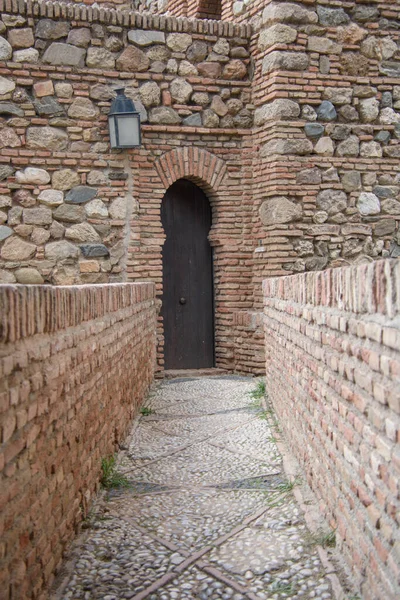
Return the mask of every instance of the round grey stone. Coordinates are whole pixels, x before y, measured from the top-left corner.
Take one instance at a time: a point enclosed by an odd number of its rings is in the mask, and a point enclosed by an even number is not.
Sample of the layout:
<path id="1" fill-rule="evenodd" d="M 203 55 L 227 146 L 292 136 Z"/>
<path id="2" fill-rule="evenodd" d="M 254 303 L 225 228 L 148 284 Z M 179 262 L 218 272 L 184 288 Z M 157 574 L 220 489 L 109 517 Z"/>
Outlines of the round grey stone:
<path id="1" fill-rule="evenodd" d="M 80 246 L 80 248 L 84 257 L 101 257 L 109 255 L 109 251 L 105 245 L 101 244 L 85 244 Z"/>
<path id="2" fill-rule="evenodd" d="M 391 139 L 390 132 L 385 130 L 382 130 L 377 133 L 374 138 L 377 142 L 385 144 L 385 145 L 389 143 L 390 139 Z"/>
<path id="3" fill-rule="evenodd" d="M 318 138 L 324 134 L 325 128 L 324 126 L 318 123 L 308 123 L 304 126 L 304 130 L 307 136 L 311 138 Z"/>
<path id="4" fill-rule="evenodd" d="M 328 122 L 333 121 L 337 118 L 337 113 L 335 108 L 333 104 L 329 101 L 324 100 L 317 109 L 317 114 L 318 118 L 322 121 Z"/>
<path id="5" fill-rule="evenodd" d="M 0 241 L 3 241 L 9 237 L 14 233 L 12 229 L 6 226 L 0 226 Z"/>
<path id="6" fill-rule="evenodd" d="M 44 280 L 42 276 L 38 270 L 34 268 L 26 267 L 28 268 L 22 268 L 15 271 L 15 276 L 18 283 L 23 284 L 43 284 Z"/>
<path id="7" fill-rule="evenodd" d="M 379 198 L 373 193 L 366 192 L 362 192 L 359 196 L 357 202 L 357 207 L 361 215 L 364 216 L 379 214 L 381 210 Z"/>
<path id="8" fill-rule="evenodd" d="M 65 198 L 65 202 L 73 204 L 82 204 L 91 200 L 97 195 L 97 189 L 87 186 L 75 186 L 67 192 Z"/>

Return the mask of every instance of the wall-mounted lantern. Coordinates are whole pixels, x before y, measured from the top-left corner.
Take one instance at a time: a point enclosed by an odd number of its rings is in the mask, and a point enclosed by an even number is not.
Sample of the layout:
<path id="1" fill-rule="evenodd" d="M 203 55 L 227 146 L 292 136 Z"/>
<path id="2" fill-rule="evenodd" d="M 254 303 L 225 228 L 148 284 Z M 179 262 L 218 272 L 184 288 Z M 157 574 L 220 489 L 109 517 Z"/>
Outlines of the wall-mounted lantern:
<path id="1" fill-rule="evenodd" d="M 125 96 L 123 87 L 115 90 L 117 95 L 112 103 L 108 118 L 111 148 L 136 148 L 141 146 L 140 114 L 136 110 L 133 101 Z"/>

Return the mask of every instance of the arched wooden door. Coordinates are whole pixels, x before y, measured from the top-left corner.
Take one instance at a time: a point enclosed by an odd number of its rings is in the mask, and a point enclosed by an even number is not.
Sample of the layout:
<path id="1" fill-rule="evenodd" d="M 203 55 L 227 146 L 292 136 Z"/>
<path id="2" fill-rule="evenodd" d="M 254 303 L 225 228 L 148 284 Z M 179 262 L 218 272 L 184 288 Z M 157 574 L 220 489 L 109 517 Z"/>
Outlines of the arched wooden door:
<path id="1" fill-rule="evenodd" d="M 180 179 L 168 189 L 163 199 L 161 210 L 161 217 L 166 237 L 163 249 L 163 296 L 162 309 L 165 343 L 164 357 L 166 369 L 191 369 L 214 367 L 214 326 L 212 252 L 208 239 L 208 235 L 211 225 L 211 209 L 208 199 L 200 188 L 188 180 Z"/>

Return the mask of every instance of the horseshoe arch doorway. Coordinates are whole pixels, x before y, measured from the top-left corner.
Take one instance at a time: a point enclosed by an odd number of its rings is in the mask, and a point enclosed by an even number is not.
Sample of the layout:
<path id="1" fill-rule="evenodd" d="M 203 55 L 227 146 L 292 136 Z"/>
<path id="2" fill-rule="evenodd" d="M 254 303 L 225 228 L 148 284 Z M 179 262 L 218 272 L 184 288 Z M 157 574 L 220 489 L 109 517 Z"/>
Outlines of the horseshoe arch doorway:
<path id="1" fill-rule="evenodd" d="M 215 365 L 214 350 L 214 327 L 213 272 L 212 249 L 208 240 L 208 235 L 212 221 L 212 214 L 209 200 L 201 189 L 191 181 L 179 178 L 165 193 L 161 207 L 161 218 L 166 238 L 163 248 L 163 285 L 162 312 L 164 331 L 164 353 L 165 369 L 170 370 L 211 368 Z"/>

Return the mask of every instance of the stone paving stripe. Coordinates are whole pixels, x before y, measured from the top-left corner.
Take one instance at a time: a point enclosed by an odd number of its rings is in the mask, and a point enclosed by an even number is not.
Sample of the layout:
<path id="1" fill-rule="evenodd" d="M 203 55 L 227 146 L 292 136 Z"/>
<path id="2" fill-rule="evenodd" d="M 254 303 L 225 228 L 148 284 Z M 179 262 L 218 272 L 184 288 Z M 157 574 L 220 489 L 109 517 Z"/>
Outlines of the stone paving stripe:
<path id="1" fill-rule="evenodd" d="M 243 522 L 243 525 L 248 525 L 252 522 L 257 519 L 261 516 L 266 512 L 267 512 L 270 507 L 266 506 L 259 509 L 259 510 L 245 518 Z"/>
<path id="2" fill-rule="evenodd" d="M 317 549 L 319 556 L 327 574 L 327 578 L 330 580 L 335 597 L 336 600 L 345 600 L 342 586 L 338 577 L 336 573 L 336 568 L 332 564 L 329 559 L 326 550 L 322 547 L 318 545 Z"/>
<path id="3" fill-rule="evenodd" d="M 123 516 L 123 520 L 129 523 L 139 531 L 144 534 L 149 536 L 154 540 L 168 548 L 170 550 L 181 554 L 185 557 L 190 557 L 190 553 L 185 550 L 180 548 L 173 543 L 158 536 L 148 530 L 140 525 L 132 519 Z"/>
<path id="4" fill-rule="evenodd" d="M 132 597 L 131 600 L 142 600 L 159 589 L 164 586 L 171 581 L 176 578 L 176 572 L 167 573 L 155 582 L 150 586 L 144 590 Z"/>
<path id="5" fill-rule="evenodd" d="M 199 568 L 216 579 L 224 583 L 229 587 L 231 587 L 236 591 L 241 593 L 246 596 L 251 600 L 259 600 L 259 598 L 240 584 L 234 580 L 229 578 L 218 569 L 203 562 L 200 561 L 195 565 Z"/>
<path id="6" fill-rule="evenodd" d="M 232 530 L 226 534 L 217 539 L 213 544 L 214 547 L 218 547 L 226 541 L 244 529 L 252 522 L 257 519 L 265 513 L 269 509 L 269 505 L 265 507 L 263 507 L 245 519 L 242 524 L 236 527 Z"/>
<path id="7" fill-rule="evenodd" d="M 177 573 L 181 573 L 187 568 L 213 549 L 213 546 L 206 546 L 206 547 L 190 556 L 184 561 L 180 564 L 174 569 Z"/>

